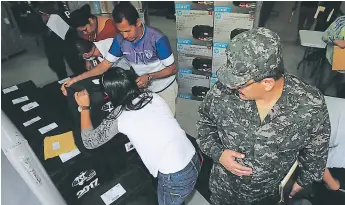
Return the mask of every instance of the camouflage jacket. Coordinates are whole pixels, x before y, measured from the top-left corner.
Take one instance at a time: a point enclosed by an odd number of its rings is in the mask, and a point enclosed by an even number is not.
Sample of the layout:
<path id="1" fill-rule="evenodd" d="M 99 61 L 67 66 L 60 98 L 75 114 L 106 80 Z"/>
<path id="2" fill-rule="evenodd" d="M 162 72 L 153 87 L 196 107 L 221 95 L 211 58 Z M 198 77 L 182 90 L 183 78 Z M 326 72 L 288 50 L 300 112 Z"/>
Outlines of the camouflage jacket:
<path id="1" fill-rule="evenodd" d="M 223 150 L 228 149 L 242 153 L 246 155 L 244 159 L 237 159 L 238 163 L 252 168 L 253 172 L 251 176 L 238 177 L 227 171 L 226 181 L 232 180 L 225 183 L 224 179 L 219 179 L 223 183 L 229 185 L 228 189 L 232 192 L 255 197 L 278 189 L 279 183 L 295 161 L 298 159 L 301 172 L 296 182 L 303 187 L 313 182 L 322 180 L 323 171 L 326 166 L 330 134 L 330 121 L 324 98 L 318 90 L 289 74 L 284 74 L 285 79 L 283 93 L 266 118 L 261 122 L 255 101 L 243 101 L 236 95 L 230 93 L 228 88 L 217 82 L 208 93 L 200 106 L 199 111 L 201 118 L 197 123 L 198 135 L 197 141 L 202 151 L 213 159 L 217 166 Z"/>

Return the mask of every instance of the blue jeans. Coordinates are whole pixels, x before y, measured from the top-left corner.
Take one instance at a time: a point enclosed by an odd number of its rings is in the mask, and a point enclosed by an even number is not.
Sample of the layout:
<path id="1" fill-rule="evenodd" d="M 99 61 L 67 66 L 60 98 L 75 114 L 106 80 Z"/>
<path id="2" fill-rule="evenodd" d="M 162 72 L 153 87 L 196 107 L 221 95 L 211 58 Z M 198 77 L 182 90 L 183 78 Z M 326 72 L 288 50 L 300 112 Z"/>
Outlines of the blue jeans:
<path id="1" fill-rule="evenodd" d="M 170 174 L 166 174 L 158 173 L 158 185 L 157 192 L 159 205 L 181 205 L 193 190 L 197 180 L 201 167 L 201 163 L 198 152 L 196 152 L 189 164 L 182 170 L 175 173 Z"/>

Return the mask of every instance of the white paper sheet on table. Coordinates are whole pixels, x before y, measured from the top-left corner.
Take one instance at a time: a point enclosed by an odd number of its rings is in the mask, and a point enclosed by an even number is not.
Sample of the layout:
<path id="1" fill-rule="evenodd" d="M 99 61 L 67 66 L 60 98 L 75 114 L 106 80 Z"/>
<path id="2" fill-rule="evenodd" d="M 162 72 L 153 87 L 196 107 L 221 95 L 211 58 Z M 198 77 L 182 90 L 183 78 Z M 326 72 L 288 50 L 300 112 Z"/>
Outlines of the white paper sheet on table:
<path id="1" fill-rule="evenodd" d="M 62 154 L 59 155 L 60 158 L 63 163 L 71 159 L 79 154 L 80 154 L 80 152 L 78 148 L 75 149 L 69 152 Z"/>
<path id="2" fill-rule="evenodd" d="M 51 14 L 48 21 L 46 25 L 55 33 L 64 40 L 65 40 L 65 38 L 66 34 L 70 27 L 60 16 L 55 14 Z"/>

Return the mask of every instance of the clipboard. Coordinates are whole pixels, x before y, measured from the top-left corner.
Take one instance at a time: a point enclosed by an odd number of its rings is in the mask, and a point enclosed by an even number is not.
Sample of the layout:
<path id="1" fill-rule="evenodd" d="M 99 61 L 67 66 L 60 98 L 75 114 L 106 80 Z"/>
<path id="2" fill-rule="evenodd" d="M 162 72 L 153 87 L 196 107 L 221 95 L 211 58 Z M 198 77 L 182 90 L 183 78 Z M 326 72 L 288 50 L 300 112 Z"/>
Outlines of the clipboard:
<path id="1" fill-rule="evenodd" d="M 343 49 L 337 46 L 334 46 L 333 51 L 333 57 L 332 70 L 339 71 L 344 71 L 345 69 L 345 49 Z"/>

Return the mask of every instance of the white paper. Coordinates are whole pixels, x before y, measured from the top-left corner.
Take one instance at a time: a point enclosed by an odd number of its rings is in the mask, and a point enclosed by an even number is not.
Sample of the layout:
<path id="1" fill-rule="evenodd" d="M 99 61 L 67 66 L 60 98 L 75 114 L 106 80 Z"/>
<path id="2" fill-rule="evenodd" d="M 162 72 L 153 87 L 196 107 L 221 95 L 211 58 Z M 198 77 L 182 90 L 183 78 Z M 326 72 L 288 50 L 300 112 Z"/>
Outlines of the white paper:
<path id="1" fill-rule="evenodd" d="M 20 108 L 25 112 L 26 112 L 34 108 L 39 106 L 40 105 L 36 102 L 32 102 L 30 103 L 25 105 Z"/>
<path id="2" fill-rule="evenodd" d="M 54 142 L 52 145 L 52 149 L 55 150 L 60 149 L 60 143 L 58 142 Z"/>
<path id="3" fill-rule="evenodd" d="M 39 132 L 42 134 L 44 134 L 58 127 L 58 126 L 55 122 L 53 123 L 52 123 L 46 126 L 39 129 Z"/>
<path id="4" fill-rule="evenodd" d="M 69 77 L 66 78 L 59 81 L 57 82 L 60 84 L 62 84 L 71 78 Z"/>
<path id="5" fill-rule="evenodd" d="M 99 79 L 96 79 L 92 80 L 93 83 L 98 85 L 99 83 Z"/>
<path id="6" fill-rule="evenodd" d="M 67 32 L 69 30 L 69 26 L 60 16 L 55 14 L 51 14 L 49 19 L 47 23 L 47 26 L 56 34 L 64 40 Z"/>
<path id="7" fill-rule="evenodd" d="M 75 149 L 69 152 L 59 155 L 60 158 L 63 163 L 71 159 L 79 154 L 80 154 L 80 152 L 78 148 Z"/>
<path id="8" fill-rule="evenodd" d="M 122 184 L 117 184 L 112 188 L 102 195 L 101 196 L 101 197 L 103 201 L 106 205 L 109 205 L 115 201 L 127 192 L 125 190 L 121 185 Z"/>
<path id="9" fill-rule="evenodd" d="M 15 84 L 15 86 L 12 86 L 8 88 L 4 89 L 3 88 L 3 93 L 6 94 L 19 89 L 18 88 Z"/>
<path id="10" fill-rule="evenodd" d="M 26 127 L 40 120 L 41 118 L 38 116 L 22 124 L 25 126 Z"/>
<path id="11" fill-rule="evenodd" d="M 24 96 L 13 100 L 12 101 L 13 104 L 16 104 L 27 101 L 28 100 L 30 99 L 26 96 Z"/>
<path id="12" fill-rule="evenodd" d="M 9 26 L 10 23 L 8 19 L 9 18 L 3 18 L 3 19 L 6 25 L 7 23 Z"/>
<path id="13" fill-rule="evenodd" d="M 129 142 L 125 144 L 126 151 L 128 152 L 134 149 L 134 147 L 132 143 L 130 142 Z"/>

